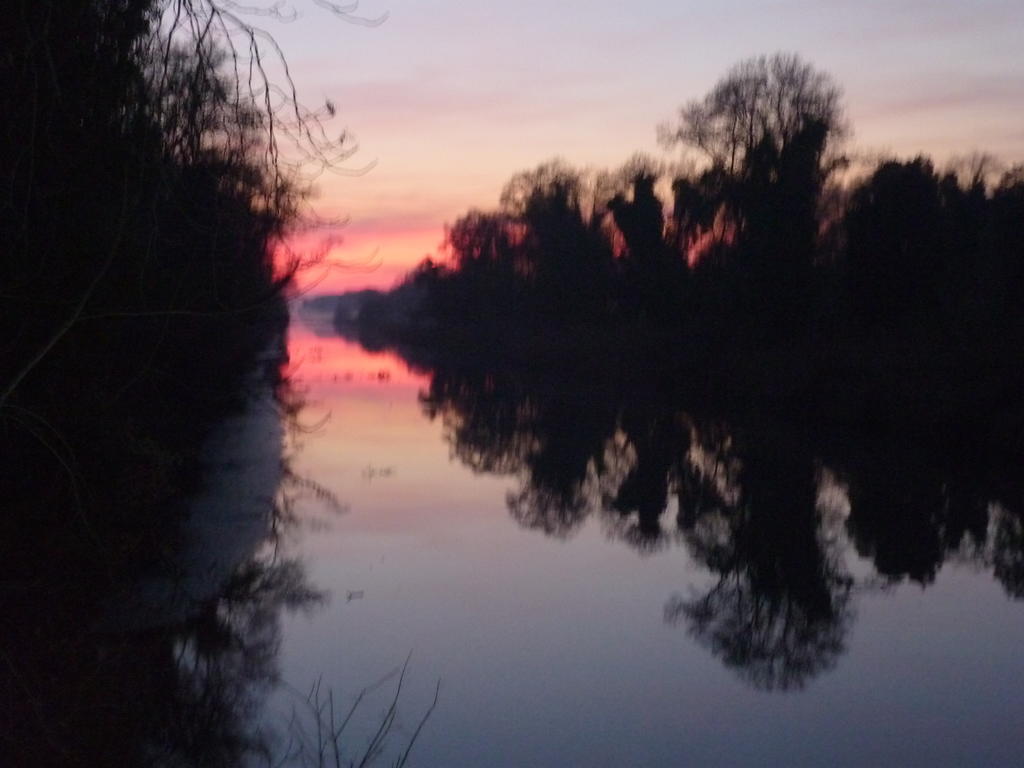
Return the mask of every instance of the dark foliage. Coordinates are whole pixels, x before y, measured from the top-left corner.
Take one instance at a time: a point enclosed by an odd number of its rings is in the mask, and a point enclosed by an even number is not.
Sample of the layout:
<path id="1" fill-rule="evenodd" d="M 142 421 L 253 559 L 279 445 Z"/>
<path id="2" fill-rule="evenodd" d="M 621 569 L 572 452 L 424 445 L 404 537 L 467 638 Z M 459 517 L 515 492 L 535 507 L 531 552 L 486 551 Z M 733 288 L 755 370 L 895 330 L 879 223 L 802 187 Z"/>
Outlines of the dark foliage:
<path id="1" fill-rule="evenodd" d="M 140 539 L 159 530 L 173 498 L 187 487 L 197 446 L 208 424 L 239 401 L 242 377 L 282 331 L 287 316 L 280 290 L 288 278 L 274 274 L 271 247 L 296 212 L 297 194 L 267 155 L 267 117 L 220 73 L 222 57 L 203 34 L 188 40 L 162 33 L 159 20 L 167 5 L 153 0 L 68 2 L 18 2 L 0 29 L 0 111 L 5 117 L 0 139 L 0 250 L 0 339 L 0 422 L 5 448 L 0 480 L 4 566 L 15 573 L 37 575 L 35 543 L 68 559 L 59 569 L 102 570 L 149 550 Z"/>
<path id="2" fill-rule="evenodd" d="M 0 762 L 22 765 L 235 765 L 259 746 L 248 722 L 254 699 L 272 679 L 279 605 L 307 596 L 294 564 L 250 562 L 240 567 L 225 592 L 183 622 L 134 632 L 96 627 L 132 579 L 168 566 L 176 546 L 184 492 L 195 484 L 200 444 L 213 423 L 243 402 L 247 375 L 277 381 L 287 312 L 281 292 L 288 278 L 275 272 L 271 248 L 295 215 L 298 195 L 267 152 L 267 117 L 222 74 L 224 57 L 201 26 L 193 36 L 169 34 L 160 24 L 168 3 L 151 0 L 18 1 L 5 9 L 0 31 L 0 371 L 0 607 L 6 618 L 0 679 Z M 198 21 L 201 4 L 169 5 Z"/>

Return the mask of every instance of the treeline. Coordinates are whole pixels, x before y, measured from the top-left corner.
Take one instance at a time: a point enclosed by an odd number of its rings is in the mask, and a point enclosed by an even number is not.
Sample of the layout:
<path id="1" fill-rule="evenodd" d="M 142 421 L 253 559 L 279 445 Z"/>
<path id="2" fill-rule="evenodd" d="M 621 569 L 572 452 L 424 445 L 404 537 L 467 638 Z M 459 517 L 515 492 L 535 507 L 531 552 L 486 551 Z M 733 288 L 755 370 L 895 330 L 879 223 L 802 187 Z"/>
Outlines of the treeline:
<path id="1" fill-rule="evenodd" d="M 847 130 L 836 85 L 793 55 L 744 61 L 706 96 L 681 109 L 677 124 L 661 129 L 666 145 L 685 144 L 702 160 L 684 172 L 638 156 L 614 173 L 584 172 L 556 161 L 512 178 L 496 211 L 471 211 L 447 228 L 447 260 L 423 262 L 391 297 L 405 304 L 418 295 L 420 314 L 407 323 L 380 298 L 365 308 L 364 326 L 384 317 L 399 340 L 444 349 L 500 351 L 528 362 L 609 348 L 626 349 L 628 362 L 661 369 L 699 371 L 731 388 L 744 380 L 750 389 L 803 403 L 828 399 L 828 407 L 850 407 L 852 418 L 870 405 L 878 419 L 909 416 L 923 423 L 976 416 L 993 430 L 1022 425 L 1019 403 L 1024 374 L 1019 354 L 1024 336 L 1024 167 L 993 177 L 993 162 L 982 157 L 945 172 L 923 157 L 882 162 L 858 179 L 842 151 Z"/>
<path id="2" fill-rule="evenodd" d="M 242 400 L 241 380 L 288 322 L 282 291 L 290 276 L 275 272 L 271 250 L 296 215 L 301 193 L 281 169 L 270 132 L 272 116 L 231 74 L 232 52 L 213 43 L 220 19 L 215 5 L 144 0 L 76 0 L 72 2 L 17 2 L 0 27 L 0 178 L 0 302 L 0 422 L 4 443 L 0 485 L 5 566 L 37 578 L 40 551 L 68 559 L 64 566 L 107 568 L 152 557 L 175 499 L 190 484 L 200 441 L 211 422 Z"/>

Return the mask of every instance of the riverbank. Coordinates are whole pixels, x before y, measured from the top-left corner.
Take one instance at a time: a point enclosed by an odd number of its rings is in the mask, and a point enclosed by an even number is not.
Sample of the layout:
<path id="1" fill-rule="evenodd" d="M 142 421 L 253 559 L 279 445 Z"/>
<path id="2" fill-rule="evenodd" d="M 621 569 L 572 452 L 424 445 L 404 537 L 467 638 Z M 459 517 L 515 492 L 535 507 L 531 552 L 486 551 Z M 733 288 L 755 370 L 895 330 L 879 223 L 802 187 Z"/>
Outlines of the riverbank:
<path id="1" fill-rule="evenodd" d="M 181 520 L 180 500 L 197 489 L 201 478 L 201 448 L 215 425 L 243 408 L 248 398 L 245 381 L 257 375 L 265 387 L 280 386 L 280 368 L 286 358 L 283 338 L 288 319 L 283 297 L 251 312 L 166 320 L 148 351 L 149 362 L 127 380 L 111 381 L 101 363 L 93 366 L 94 374 L 60 375 L 61 354 L 44 365 L 36 380 L 50 385 L 31 389 L 9 409 L 26 413 L 26 425 L 9 425 L 0 489 L 5 499 L 5 513 L 0 520 L 0 539 L 9 580 L 20 582 L 66 581 L 72 573 L 76 584 L 140 573 L 161 559 L 163 551 L 173 546 L 175 525 Z M 153 326 L 143 320 L 120 321 L 122 334 L 134 323 L 134 336 L 148 343 Z M 77 383 L 74 397 L 67 389 Z"/>
<path id="2" fill-rule="evenodd" d="M 4 730 L 2 753 L 18 764 L 97 765 L 199 764 L 234 765 L 264 748 L 250 716 L 275 678 L 274 638 L 282 604 L 299 606 L 318 597 L 305 583 L 295 563 L 260 556 L 277 527 L 277 495 L 284 471 L 281 367 L 287 358 L 284 325 L 270 312 L 247 330 L 253 348 L 261 342 L 263 351 L 250 357 L 243 375 L 225 369 L 218 387 L 197 387 L 187 410 L 170 410 L 153 417 L 148 439 L 163 452 L 178 451 L 173 471 L 159 487 L 139 456 L 107 454 L 110 474 L 82 477 L 82 482 L 109 483 L 119 473 L 136 472 L 136 498 L 159 499 L 160 507 L 123 506 L 108 518 L 96 517 L 41 533 L 28 525 L 5 546 L 34 553 L 36 568 L 6 574 L 0 589 L 0 607 L 9 621 L 0 648 L 8 667 L 0 677 L 1 721 L 17 725 Z M 61 510 L 40 509 L 38 516 L 52 520 Z M 111 518 L 126 520 L 115 528 Z"/>

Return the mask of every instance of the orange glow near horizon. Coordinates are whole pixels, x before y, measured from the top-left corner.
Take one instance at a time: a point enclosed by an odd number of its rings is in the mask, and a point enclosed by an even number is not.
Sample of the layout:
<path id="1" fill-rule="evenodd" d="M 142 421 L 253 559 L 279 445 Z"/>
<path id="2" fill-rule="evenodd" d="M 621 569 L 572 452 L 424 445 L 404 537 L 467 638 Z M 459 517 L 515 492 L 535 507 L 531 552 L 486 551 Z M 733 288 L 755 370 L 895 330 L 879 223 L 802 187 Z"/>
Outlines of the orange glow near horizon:
<path id="1" fill-rule="evenodd" d="M 294 236 L 279 253 L 277 262 L 282 265 L 295 255 L 306 264 L 296 275 L 296 292 L 309 295 L 334 294 L 367 288 L 389 289 L 401 280 L 406 274 L 427 256 L 438 260 L 444 235 L 443 225 L 440 221 L 437 227 L 417 229 L 391 229 L 365 230 L 340 228 L 337 235 L 313 233 Z"/>

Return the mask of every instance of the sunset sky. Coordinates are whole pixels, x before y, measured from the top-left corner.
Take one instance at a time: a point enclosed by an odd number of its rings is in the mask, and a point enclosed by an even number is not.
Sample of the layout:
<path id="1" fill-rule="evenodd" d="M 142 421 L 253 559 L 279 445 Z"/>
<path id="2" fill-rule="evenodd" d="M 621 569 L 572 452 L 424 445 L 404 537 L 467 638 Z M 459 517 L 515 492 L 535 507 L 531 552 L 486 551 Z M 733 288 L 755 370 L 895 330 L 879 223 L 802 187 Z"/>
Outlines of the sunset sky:
<path id="1" fill-rule="evenodd" d="M 371 28 L 344 23 L 311 2 L 298 4 L 300 18 L 290 24 L 265 23 L 285 51 L 302 99 L 312 107 L 330 98 L 339 110 L 332 127 L 352 131 L 361 147 L 351 166 L 377 161 L 373 171 L 358 177 L 323 176 L 318 185 L 318 211 L 349 218 L 331 257 L 361 263 L 373 257 L 376 269 L 333 270 L 316 285 L 319 293 L 390 284 L 426 254 L 436 252 L 446 224 L 471 207 L 494 207 L 506 179 L 557 155 L 580 166 L 615 167 L 637 150 L 673 160 L 656 142 L 656 125 L 672 118 L 680 104 L 703 95 L 735 62 L 775 51 L 795 52 L 842 85 L 855 151 L 912 155 L 923 151 L 939 161 L 985 149 L 1009 163 L 1024 162 L 1024 58 L 1020 46 L 1024 9 L 1021 0 L 723 0 L 700 3 L 664 0 L 471 3 L 457 0 L 363 0 L 358 12 L 370 18 L 387 12 L 387 22 Z"/>

